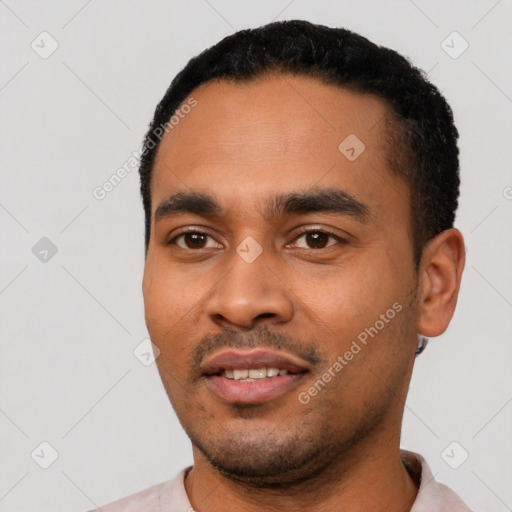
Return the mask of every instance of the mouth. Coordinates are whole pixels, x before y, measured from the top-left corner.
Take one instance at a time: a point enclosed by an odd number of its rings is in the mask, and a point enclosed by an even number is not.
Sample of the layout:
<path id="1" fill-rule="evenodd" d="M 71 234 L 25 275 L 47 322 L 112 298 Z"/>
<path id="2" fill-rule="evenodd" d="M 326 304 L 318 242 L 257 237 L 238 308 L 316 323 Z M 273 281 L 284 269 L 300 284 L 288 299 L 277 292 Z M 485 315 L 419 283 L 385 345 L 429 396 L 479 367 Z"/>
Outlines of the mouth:
<path id="1" fill-rule="evenodd" d="M 206 361 L 202 366 L 203 377 L 211 391 L 224 402 L 232 404 L 261 404 L 268 402 L 289 392 L 298 385 L 299 381 L 309 372 L 309 365 L 297 356 L 258 349 L 240 351 L 231 349 L 216 355 Z"/>
<path id="2" fill-rule="evenodd" d="M 263 367 L 264 368 L 244 368 L 224 370 L 220 375 L 223 377 L 239 381 L 250 382 L 254 382 L 258 380 L 280 376 L 287 375 L 289 370 L 285 369 L 281 369 L 274 367 L 267 368 Z"/>

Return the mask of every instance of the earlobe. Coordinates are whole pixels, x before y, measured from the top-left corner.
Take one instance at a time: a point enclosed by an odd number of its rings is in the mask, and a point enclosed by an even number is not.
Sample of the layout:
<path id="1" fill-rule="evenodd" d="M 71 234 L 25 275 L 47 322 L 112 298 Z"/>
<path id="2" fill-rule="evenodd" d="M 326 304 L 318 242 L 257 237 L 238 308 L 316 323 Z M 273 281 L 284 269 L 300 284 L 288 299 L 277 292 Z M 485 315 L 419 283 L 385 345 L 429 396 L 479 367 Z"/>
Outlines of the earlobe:
<path id="1" fill-rule="evenodd" d="M 454 312 L 460 287 L 461 278 L 465 262 L 465 247 L 463 237 L 459 230 L 453 228 L 444 231 L 428 242 L 424 250 L 420 268 L 418 333 L 428 337 L 438 336 L 444 332 L 448 326 Z"/>

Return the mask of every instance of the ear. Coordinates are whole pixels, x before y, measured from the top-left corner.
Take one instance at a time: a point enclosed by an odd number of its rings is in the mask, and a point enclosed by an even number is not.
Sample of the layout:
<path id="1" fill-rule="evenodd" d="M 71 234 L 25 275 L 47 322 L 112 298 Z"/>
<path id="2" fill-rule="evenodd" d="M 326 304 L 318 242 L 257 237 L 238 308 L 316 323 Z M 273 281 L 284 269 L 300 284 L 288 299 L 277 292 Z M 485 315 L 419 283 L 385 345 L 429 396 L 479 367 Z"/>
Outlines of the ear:
<path id="1" fill-rule="evenodd" d="M 418 333 L 428 337 L 438 336 L 446 330 L 453 315 L 455 309 L 465 262 L 465 247 L 463 237 L 459 230 L 453 228 L 444 231 L 428 242 L 423 252 L 420 268 L 419 299 Z"/>

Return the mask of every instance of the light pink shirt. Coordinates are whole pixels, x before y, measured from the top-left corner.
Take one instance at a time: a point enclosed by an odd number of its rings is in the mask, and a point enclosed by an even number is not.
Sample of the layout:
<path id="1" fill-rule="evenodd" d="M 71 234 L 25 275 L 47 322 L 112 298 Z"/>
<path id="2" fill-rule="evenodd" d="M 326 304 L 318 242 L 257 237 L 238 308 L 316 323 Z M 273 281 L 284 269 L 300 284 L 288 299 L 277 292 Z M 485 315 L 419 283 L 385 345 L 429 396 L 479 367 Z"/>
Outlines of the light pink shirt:
<path id="1" fill-rule="evenodd" d="M 190 503 L 184 485 L 184 477 L 189 468 L 185 468 L 177 474 L 175 478 L 158 484 L 134 494 L 108 504 L 93 512 L 195 512 Z M 421 456 L 412 452 L 401 450 L 401 459 L 414 480 L 420 482 L 417 497 L 410 512 L 471 512 L 454 491 L 435 480 L 429 467 Z"/>

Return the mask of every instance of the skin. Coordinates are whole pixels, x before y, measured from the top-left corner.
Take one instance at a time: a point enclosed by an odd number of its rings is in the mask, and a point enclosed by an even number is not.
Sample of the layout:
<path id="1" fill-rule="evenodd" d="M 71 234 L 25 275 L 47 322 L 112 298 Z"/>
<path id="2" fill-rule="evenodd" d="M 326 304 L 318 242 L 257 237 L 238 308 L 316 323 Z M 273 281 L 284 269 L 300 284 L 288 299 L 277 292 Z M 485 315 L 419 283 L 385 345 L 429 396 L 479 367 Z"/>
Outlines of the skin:
<path id="1" fill-rule="evenodd" d="M 464 245 L 461 233 L 453 228 L 441 233 L 427 244 L 418 272 L 414 268 L 408 186 L 388 168 L 385 126 L 387 104 L 377 97 L 350 92 L 306 76 L 275 75 L 241 84 L 220 81 L 203 84 L 192 93 L 198 105 L 161 141 L 151 186 L 153 217 L 143 282 L 146 322 L 153 342 L 161 349 L 157 363 L 164 387 L 193 446 L 194 465 L 184 483 L 192 505 L 197 511 L 238 510 L 383 511 L 407 511 L 414 501 L 418 489 L 398 457 L 402 416 L 417 345 L 417 332 L 429 337 L 440 335 L 447 327 L 455 308 L 464 262 Z M 292 355 L 308 350 L 318 357 L 294 390 L 264 404 L 243 407 L 221 401 L 201 379 L 198 364 L 228 346 L 279 348 Z M 262 206 L 277 194 L 312 191 L 323 188 L 340 189 L 368 207 L 364 221 L 347 214 L 316 212 L 266 217 Z M 298 393 L 309 389 L 349 348 L 359 333 L 376 323 L 396 302 L 403 307 L 307 405 L 297 399 Z M 153 218 L 160 203 L 176 192 L 201 192 L 215 197 L 223 211 L 212 217 L 192 212 Z M 365 151 L 354 161 L 349 161 L 337 147 L 351 133 L 365 143 Z M 257 241 L 263 252 L 250 264 L 235 251 L 248 236 Z M 189 236 L 176 237 L 193 228 L 207 234 L 200 249 Z M 300 228 L 334 233 L 335 237 L 314 238 L 300 233 Z"/>

